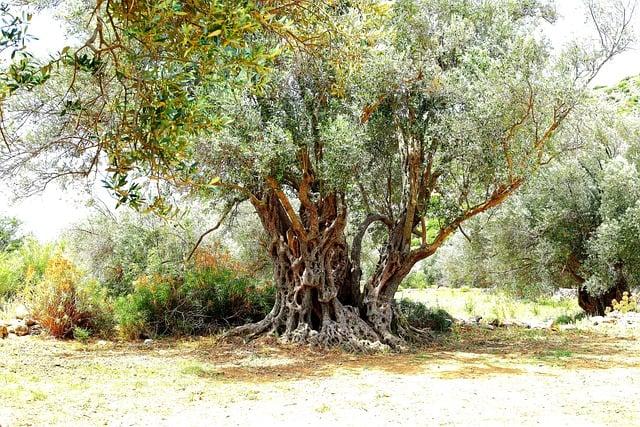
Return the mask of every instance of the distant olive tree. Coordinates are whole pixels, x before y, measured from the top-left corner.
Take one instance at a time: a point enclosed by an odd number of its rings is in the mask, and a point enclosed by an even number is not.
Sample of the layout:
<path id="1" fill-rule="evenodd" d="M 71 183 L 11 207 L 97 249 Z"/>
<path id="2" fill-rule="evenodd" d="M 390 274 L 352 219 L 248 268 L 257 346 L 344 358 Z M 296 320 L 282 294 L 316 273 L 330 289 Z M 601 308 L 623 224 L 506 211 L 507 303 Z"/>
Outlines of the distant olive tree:
<path id="1" fill-rule="evenodd" d="M 599 89 L 596 101 L 602 104 L 613 101 L 613 105 L 601 107 L 595 115 L 584 115 L 579 125 L 563 137 L 577 141 L 576 150 L 562 157 L 553 165 L 542 172 L 490 219 L 474 223 L 471 242 L 464 242 L 460 256 L 466 261 L 453 267 L 451 277 L 481 277 L 492 285 L 512 287 L 516 291 L 526 293 L 536 288 L 549 291 L 561 286 L 575 287 L 578 291 L 580 306 L 591 314 L 603 314 L 613 299 L 621 300 L 623 292 L 640 286 L 640 119 L 637 97 L 640 92 L 640 78 L 634 76 L 613 87 Z"/>
<path id="2" fill-rule="evenodd" d="M 0 217 L 0 252 L 10 252 L 19 248 L 24 241 L 25 237 L 21 230 L 21 223 L 18 219 L 11 217 Z"/>

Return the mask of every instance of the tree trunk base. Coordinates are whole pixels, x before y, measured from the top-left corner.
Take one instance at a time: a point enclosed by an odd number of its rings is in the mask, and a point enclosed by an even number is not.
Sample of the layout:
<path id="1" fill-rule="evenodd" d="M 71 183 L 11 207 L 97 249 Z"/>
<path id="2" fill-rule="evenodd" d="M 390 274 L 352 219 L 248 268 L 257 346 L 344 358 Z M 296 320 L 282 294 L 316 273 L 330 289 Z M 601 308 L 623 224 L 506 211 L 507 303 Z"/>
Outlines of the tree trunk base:
<path id="1" fill-rule="evenodd" d="M 578 302 L 580 307 L 590 316 L 604 316 L 606 308 L 611 306 L 614 299 L 618 301 L 622 300 L 623 293 L 629 291 L 628 286 L 624 283 L 620 283 L 615 286 L 603 294 L 598 296 L 594 296 L 588 293 L 588 292 L 584 287 L 580 287 L 578 291 Z"/>
<path id="2" fill-rule="evenodd" d="M 315 327 L 307 322 L 294 322 L 292 316 L 274 315 L 273 311 L 262 321 L 237 327 L 227 332 L 224 337 L 244 337 L 247 341 L 263 336 L 275 336 L 282 344 L 300 344 L 323 349 L 340 348 L 346 351 L 368 353 L 406 350 L 408 340 L 413 342 L 433 338 L 429 331 L 424 331 L 405 325 L 398 325 L 398 335 L 386 327 L 387 323 L 367 322 L 361 316 L 358 309 L 350 306 L 344 306 L 334 300 L 334 316 L 322 320 L 321 324 Z"/>
<path id="3" fill-rule="evenodd" d="M 336 320 L 326 319 L 318 329 L 308 323 L 300 322 L 292 328 L 293 323 L 282 316 L 278 317 L 270 314 L 262 321 L 237 327 L 227 332 L 224 337 L 242 337 L 247 341 L 266 336 L 276 337 L 281 344 L 289 344 L 306 345 L 314 348 L 329 349 L 340 348 L 348 352 L 363 353 L 373 353 L 393 351 L 406 351 L 409 343 L 418 344 L 432 341 L 435 335 L 431 330 L 417 328 L 404 321 L 402 316 L 394 310 L 394 315 L 397 320 L 393 322 L 393 331 L 387 327 L 388 322 L 367 322 L 360 315 L 359 311 L 353 307 L 340 305 L 341 311 Z"/>

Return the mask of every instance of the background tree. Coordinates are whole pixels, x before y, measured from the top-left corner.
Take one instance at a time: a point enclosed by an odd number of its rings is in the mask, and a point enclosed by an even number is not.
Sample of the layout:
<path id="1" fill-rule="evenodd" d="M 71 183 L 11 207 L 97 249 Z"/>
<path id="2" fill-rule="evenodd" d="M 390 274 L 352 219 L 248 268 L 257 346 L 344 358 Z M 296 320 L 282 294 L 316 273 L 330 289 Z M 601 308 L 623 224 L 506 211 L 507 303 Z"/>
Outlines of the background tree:
<path id="1" fill-rule="evenodd" d="M 562 286 L 577 288 L 580 306 L 589 314 L 602 316 L 613 299 L 620 300 L 624 292 L 639 285 L 638 255 L 640 251 L 640 242 L 637 238 L 639 177 L 638 172 L 638 135 L 637 105 L 638 79 L 634 76 L 611 88 L 602 88 L 594 101 L 601 104 L 593 113 L 584 115 L 566 136 L 576 141 L 578 150 L 561 157 L 557 163 L 541 172 L 519 195 L 504 206 L 493 218 L 475 223 L 471 243 L 464 245 L 467 252 L 461 257 L 469 260 L 465 273 L 458 271 L 460 275 L 479 275 L 487 282 L 501 286 L 509 286 L 521 293 L 531 292 L 533 282 L 542 290 L 552 290 Z M 614 105 L 607 107 L 603 99 Z"/>
<path id="2" fill-rule="evenodd" d="M 234 331 L 252 336 L 266 332 L 277 333 L 286 341 L 364 349 L 373 341 L 399 347 L 404 337 L 423 332 L 399 322 L 393 298 L 402 280 L 417 262 L 432 255 L 465 221 L 502 203 L 562 147 L 554 142 L 562 124 L 584 100 L 588 86 L 604 63 L 629 45 L 627 9 L 618 3 L 609 8 L 590 3 L 590 11 L 599 32 L 596 45 L 572 45 L 561 57 L 554 57 L 547 41 L 531 36 L 542 21 L 553 21 L 553 10 L 541 2 L 404 0 L 391 3 L 371 1 L 314 3 L 310 8 L 305 2 L 248 4 L 196 2 L 122 3 L 99 2 L 91 17 L 96 27 L 85 45 L 74 51 L 50 84 L 38 87 L 39 96 L 17 97 L 7 126 L 14 136 L 1 158 L 5 173 L 26 172 L 44 184 L 59 176 L 90 173 L 100 166 L 104 153 L 110 175 L 105 183 L 122 203 L 169 212 L 164 193 L 179 188 L 227 202 L 225 209 L 245 200 L 252 204 L 266 232 L 276 280 L 276 302 L 266 319 Z M 374 223 L 381 243 L 379 262 L 370 278 L 362 279 L 361 241 Z M 39 132 L 21 135 L 19 118 L 37 125 Z M 273 64 L 268 79 L 262 79 L 262 62 Z M 295 49 L 281 49 L 291 38 L 298 43 Z M 322 30 L 330 21 L 331 32 Z"/>
<path id="3" fill-rule="evenodd" d="M 20 232 L 21 222 L 15 218 L 7 217 L 0 217 L 0 252 L 10 252 L 20 247 L 24 240 L 24 235 Z"/>

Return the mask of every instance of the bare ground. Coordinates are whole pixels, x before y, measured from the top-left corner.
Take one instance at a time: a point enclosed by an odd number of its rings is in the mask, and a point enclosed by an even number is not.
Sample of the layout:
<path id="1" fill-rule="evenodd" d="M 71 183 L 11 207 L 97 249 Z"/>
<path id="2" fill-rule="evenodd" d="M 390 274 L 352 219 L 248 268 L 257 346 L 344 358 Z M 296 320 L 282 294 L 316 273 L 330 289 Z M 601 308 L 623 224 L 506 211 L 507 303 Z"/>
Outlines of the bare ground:
<path id="1" fill-rule="evenodd" d="M 33 425 L 165 425 L 222 426 L 319 425 L 370 426 L 395 425 L 581 425 L 640 425 L 640 344 L 635 333 L 627 331 L 551 331 L 512 329 L 491 331 L 474 328 L 458 328 L 452 335 L 424 348 L 401 354 L 355 355 L 338 352 L 320 352 L 298 347 L 281 347 L 267 341 L 249 344 L 221 342 L 214 337 L 194 340 L 161 340 L 150 345 L 98 342 L 85 345 L 36 337 L 16 338 L 0 341 L 0 426 Z"/>

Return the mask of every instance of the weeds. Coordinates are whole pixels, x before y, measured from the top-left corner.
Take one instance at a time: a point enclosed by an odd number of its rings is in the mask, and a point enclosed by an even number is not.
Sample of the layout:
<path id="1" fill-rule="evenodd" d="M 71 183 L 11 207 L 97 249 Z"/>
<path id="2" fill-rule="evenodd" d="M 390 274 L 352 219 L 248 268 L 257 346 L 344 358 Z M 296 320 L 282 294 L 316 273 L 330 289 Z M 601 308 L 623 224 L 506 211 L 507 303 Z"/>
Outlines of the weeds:
<path id="1" fill-rule="evenodd" d="M 464 309 L 466 313 L 470 316 L 474 316 L 476 312 L 476 304 L 473 298 L 468 296 L 465 300 Z"/>

